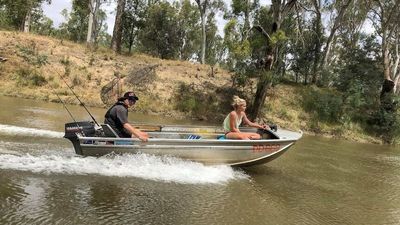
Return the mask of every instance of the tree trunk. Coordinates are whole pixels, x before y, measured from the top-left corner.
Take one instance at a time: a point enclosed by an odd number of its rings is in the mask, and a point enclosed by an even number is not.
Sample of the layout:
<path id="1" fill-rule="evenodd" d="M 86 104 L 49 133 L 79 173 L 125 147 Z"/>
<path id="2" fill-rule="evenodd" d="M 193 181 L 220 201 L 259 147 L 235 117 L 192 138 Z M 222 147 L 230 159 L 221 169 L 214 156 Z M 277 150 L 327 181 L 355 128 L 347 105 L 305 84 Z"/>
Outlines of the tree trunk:
<path id="1" fill-rule="evenodd" d="M 196 0 L 196 2 L 198 5 L 199 11 L 200 11 L 202 30 L 202 34 L 201 53 L 201 57 L 200 55 L 201 60 L 201 64 L 205 64 L 206 46 L 206 11 L 208 3 L 208 0 L 204 0 L 203 2 L 200 0 Z"/>
<path id="2" fill-rule="evenodd" d="M 260 116 L 259 115 L 264 104 L 267 94 L 268 88 L 272 85 L 270 77 L 273 76 L 272 71 L 275 55 L 277 51 L 277 47 L 272 45 L 269 38 L 267 38 L 267 48 L 264 61 L 264 67 L 262 70 L 262 74 L 257 86 L 257 89 L 249 116 L 253 120 Z M 282 22 L 282 18 L 292 9 L 297 0 L 290 0 L 285 6 L 284 4 L 285 0 L 272 0 L 272 5 L 271 7 L 273 11 L 273 21 L 271 34 L 275 33 L 279 29 Z M 272 35 L 268 35 L 263 35 L 269 37 Z"/>
<path id="3" fill-rule="evenodd" d="M 94 8 L 95 0 L 89 0 L 89 15 L 88 28 L 86 42 L 89 44 L 91 44 L 93 30 L 94 14 Z"/>
<path id="4" fill-rule="evenodd" d="M 314 61 L 313 68 L 311 84 L 316 84 L 319 71 L 318 69 L 320 64 L 321 52 L 321 45 L 322 47 L 321 41 L 323 37 L 322 24 L 322 18 L 320 10 L 321 4 L 320 0 L 314 0 L 314 7 L 316 12 L 315 31 L 315 36 L 314 56 Z"/>
<path id="5" fill-rule="evenodd" d="M 122 23 L 124 10 L 126 1 L 124 0 L 118 0 L 117 11 L 114 25 L 113 34 L 112 40 L 111 47 L 114 52 L 119 53 L 121 52 L 122 30 Z"/>
<path id="6" fill-rule="evenodd" d="M 202 18 L 202 40 L 201 57 L 201 64 L 205 64 L 206 45 L 206 27 L 205 20 L 205 16 L 203 13 Z"/>
<path id="7" fill-rule="evenodd" d="M 33 9 L 28 9 L 28 10 L 24 19 L 24 23 L 23 32 L 28 33 L 29 33 L 30 29 L 31 20 L 32 10 Z"/>
<path id="8" fill-rule="evenodd" d="M 255 96 L 251 110 L 249 116 L 251 120 L 256 120 L 254 119 L 258 118 L 265 101 L 267 94 L 268 89 L 271 85 L 270 79 L 267 78 L 271 75 L 268 73 L 272 73 L 272 71 L 268 70 L 270 71 L 264 71 L 264 72 L 261 76 L 260 80 L 257 85 L 257 88 Z"/>
<path id="9" fill-rule="evenodd" d="M 323 71 L 326 67 L 328 65 L 328 61 L 330 54 L 331 49 L 334 37 L 337 30 L 341 24 L 345 13 L 350 4 L 353 0 L 347 0 L 347 1 L 340 9 L 338 13 L 338 15 L 335 19 L 335 21 L 330 33 L 330 34 L 327 40 L 325 48 L 323 52 L 323 57 L 321 62 L 320 71 Z"/>
<path id="10" fill-rule="evenodd" d="M 87 36 L 87 40 L 86 40 L 88 45 L 92 46 L 96 43 L 98 31 L 98 27 L 97 22 L 98 24 L 97 18 L 98 20 L 97 15 L 100 8 L 100 1 L 102 0 L 89 0 L 89 6 L 90 12 L 89 16 L 88 29 Z"/>
<path id="11" fill-rule="evenodd" d="M 246 0 L 246 9 L 244 13 L 244 25 L 243 30 L 244 32 L 242 34 L 242 41 L 246 39 L 247 37 L 247 33 L 250 27 L 250 4 L 251 4 L 250 0 Z"/>

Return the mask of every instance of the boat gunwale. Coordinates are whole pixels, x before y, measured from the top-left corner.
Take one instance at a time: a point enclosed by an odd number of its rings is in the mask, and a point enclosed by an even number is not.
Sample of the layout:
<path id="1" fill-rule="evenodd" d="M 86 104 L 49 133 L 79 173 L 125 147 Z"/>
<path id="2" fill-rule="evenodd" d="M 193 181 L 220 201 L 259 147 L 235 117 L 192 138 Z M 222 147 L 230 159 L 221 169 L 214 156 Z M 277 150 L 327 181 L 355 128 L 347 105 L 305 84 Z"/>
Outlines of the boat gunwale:
<path id="1" fill-rule="evenodd" d="M 193 143 L 215 143 L 213 142 L 222 143 L 220 142 L 229 143 L 246 143 L 250 144 L 265 143 L 286 142 L 294 142 L 300 139 L 302 137 L 297 138 L 279 139 L 270 139 L 248 140 L 226 139 L 218 140 L 220 139 L 184 139 L 156 138 L 149 138 L 147 142 L 141 142 L 141 140 L 137 138 L 123 138 L 101 137 L 88 137 L 78 136 L 79 141 L 80 140 L 84 140 L 105 141 L 129 141 L 138 142 L 138 141 L 144 144 L 148 143 L 161 142 L 171 142 L 186 143 L 184 142 Z"/>
<path id="2" fill-rule="evenodd" d="M 106 147 L 115 148 L 127 148 L 125 147 L 134 148 L 157 148 L 161 149 L 166 148 L 171 148 L 172 145 L 175 148 L 183 149 L 187 148 L 191 149 L 196 148 L 210 148 L 221 149 L 228 148 L 231 150 L 236 150 L 234 149 L 242 150 L 245 148 L 253 149 L 253 145 L 238 145 L 240 146 L 230 145 L 176 145 L 162 144 L 156 145 L 150 144 L 115 144 L 105 145 L 85 144 L 81 143 L 81 146 L 87 147 L 92 146 L 96 148 L 102 148 Z M 292 141 L 290 141 L 287 143 L 281 144 L 284 146 L 296 143 Z"/>

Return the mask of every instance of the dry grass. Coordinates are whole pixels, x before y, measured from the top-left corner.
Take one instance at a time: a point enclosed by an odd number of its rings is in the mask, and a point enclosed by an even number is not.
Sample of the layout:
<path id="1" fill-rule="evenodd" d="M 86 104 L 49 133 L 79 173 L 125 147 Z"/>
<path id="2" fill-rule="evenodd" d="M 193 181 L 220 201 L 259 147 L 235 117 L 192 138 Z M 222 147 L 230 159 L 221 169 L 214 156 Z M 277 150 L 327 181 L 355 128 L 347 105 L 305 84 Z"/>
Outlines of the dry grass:
<path id="1" fill-rule="evenodd" d="M 214 76 L 210 76 L 211 69 L 209 66 L 180 61 L 164 60 L 141 54 L 130 56 L 116 55 L 108 49 L 100 48 L 95 53 L 91 51 L 84 45 L 57 39 L 25 33 L 0 31 L 0 56 L 8 58 L 7 62 L 0 64 L 1 68 L 0 74 L 3 78 L 1 82 L 3 87 L 0 92 L 4 95 L 15 96 L 25 96 L 50 101 L 56 101 L 57 96 L 51 92 L 69 93 L 61 96 L 64 101 L 73 103 L 72 95 L 60 77 L 66 73 L 66 61 L 69 71 L 65 77 L 66 82 L 74 86 L 75 91 L 87 105 L 105 107 L 100 98 L 100 89 L 114 78 L 116 73 L 127 75 L 128 73 L 150 65 L 159 65 L 156 69 L 156 79 L 150 83 L 146 85 L 146 90 L 135 85 L 123 84 L 123 91 L 130 89 L 136 90 L 141 99 L 137 107 L 138 111 L 160 114 L 180 114 L 177 112 L 169 113 L 173 108 L 169 104 L 180 82 L 187 84 L 202 85 L 206 82 L 210 82 L 216 85 L 222 86 L 230 84 L 231 76 L 225 71 L 216 67 Z M 48 81 L 47 85 L 39 87 L 21 87 L 16 84 L 14 77 L 20 67 L 32 67 L 18 55 L 18 46 L 27 47 L 34 47 L 39 54 L 46 55 L 48 64 L 36 69 Z"/>

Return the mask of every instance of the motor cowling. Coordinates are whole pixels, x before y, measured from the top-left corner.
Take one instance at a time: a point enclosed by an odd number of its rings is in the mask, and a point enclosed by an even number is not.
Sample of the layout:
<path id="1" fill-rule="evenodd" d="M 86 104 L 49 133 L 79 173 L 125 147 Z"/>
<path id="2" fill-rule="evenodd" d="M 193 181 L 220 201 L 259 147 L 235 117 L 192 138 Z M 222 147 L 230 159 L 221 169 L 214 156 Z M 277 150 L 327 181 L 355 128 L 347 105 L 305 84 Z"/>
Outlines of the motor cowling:
<path id="1" fill-rule="evenodd" d="M 71 139 L 69 140 L 74 139 L 77 137 L 77 133 L 81 134 L 81 135 L 86 137 L 90 137 L 95 135 L 95 126 L 93 122 L 85 121 L 81 121 L 77 122 L 65 123 L 65 133 L 64 138 Z"/>
<path id="2" fill-rule="evenodd" d="M 77 122 L 65 123 L 65 133 L 64 138 L 69 139 L 72 143 L 77 154 L 82 155 L 82 151 L 78 138 L 77 134 L 81 134 L 83 136 L 88 137 L 95 136 L 96 132 L 95 126 L 93 122 L 85 121 L 81 121 Z"/>

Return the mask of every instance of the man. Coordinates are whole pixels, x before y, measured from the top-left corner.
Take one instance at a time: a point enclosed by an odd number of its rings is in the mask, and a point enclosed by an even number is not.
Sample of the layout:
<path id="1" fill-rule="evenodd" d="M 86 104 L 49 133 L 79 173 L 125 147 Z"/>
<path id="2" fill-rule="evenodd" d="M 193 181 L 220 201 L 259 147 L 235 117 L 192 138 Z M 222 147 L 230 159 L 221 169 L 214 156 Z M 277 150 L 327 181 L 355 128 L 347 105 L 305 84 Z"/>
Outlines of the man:
<path id="1" fill-rule="evenodd" d="M 118 98 L 118 101 L 109 109 L 105 115 L 105 119 L 104 123 L 110 125 L 117 133 L 121 137 L 125 137 L 129 138 L 130 137 L 134 138 L 136 137 L 145 142 L 148 141 L 148 134 L 137 129 L 130 125 L 128 121 L 128 108 L 132 107 L 136 102 L 139 98 L 131 91 L 124 93 L 123 97 Z"/>

